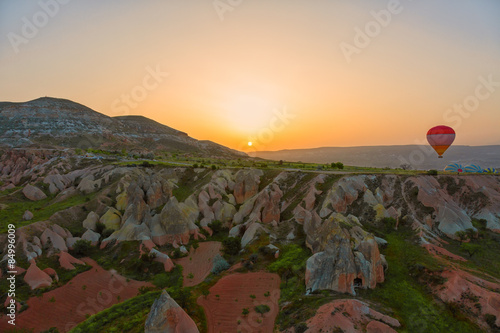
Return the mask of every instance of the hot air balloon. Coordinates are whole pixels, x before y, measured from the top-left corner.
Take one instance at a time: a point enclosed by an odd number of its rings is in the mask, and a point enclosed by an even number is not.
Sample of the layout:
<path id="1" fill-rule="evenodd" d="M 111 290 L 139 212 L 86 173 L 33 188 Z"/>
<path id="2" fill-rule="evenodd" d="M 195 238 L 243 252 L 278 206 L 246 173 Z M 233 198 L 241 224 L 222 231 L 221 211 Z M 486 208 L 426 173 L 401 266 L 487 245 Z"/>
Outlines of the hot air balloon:
<path id="1" fill-rule="evenodd" d="M 445 172 L 449 172 L 460 173 L 464 172 L 464 169 L 462 165 L 457 163 L 455 163 L 447 165 L 444 169 Z"/>
<path id="2" fill-rule="evenodd" d="M 468 173 L 482 173 L 484 172 L 483 168 L 479 166 L 474 164 L 470 164 L 470 165 L 465 166 L 464 171 Z"/>
<path id="3" fill-rule="evenodd" d="M 450 127 L 442 125 L 431 128 L 427 133 L 427 139 L 429 143 L 432 147 L 437 153 L 439 158 L 442 158 L 443 153 L 446 151 L 453 142 L 455 138 L 455 131 Z"/>

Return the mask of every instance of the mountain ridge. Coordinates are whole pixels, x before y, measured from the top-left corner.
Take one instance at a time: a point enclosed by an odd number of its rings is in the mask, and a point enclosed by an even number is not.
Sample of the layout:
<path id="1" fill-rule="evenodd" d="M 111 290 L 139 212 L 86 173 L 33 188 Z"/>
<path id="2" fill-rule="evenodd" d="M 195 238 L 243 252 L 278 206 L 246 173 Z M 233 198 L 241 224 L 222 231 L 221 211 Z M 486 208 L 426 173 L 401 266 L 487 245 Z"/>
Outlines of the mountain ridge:
<path id="1" fill-rule="evenodd" d="M 199 140 L 192 138 L 186 133 L 170 127 L 143 116 L 137 115 L 110 117 L 79 103 L 65 99 L 49 97 L 43 97 L 25 102 L 0 102 L 0 145 L 6 148 L 38 146 L 50 146 L 70 148 L 120 150 L 124 149 L 137 152 L 152 151 L 166 151 L 187 153 L 208 156 L 218 156 L 230 158 L 237 157 L 246 157 L 246 154 L 207 140 Z"/>

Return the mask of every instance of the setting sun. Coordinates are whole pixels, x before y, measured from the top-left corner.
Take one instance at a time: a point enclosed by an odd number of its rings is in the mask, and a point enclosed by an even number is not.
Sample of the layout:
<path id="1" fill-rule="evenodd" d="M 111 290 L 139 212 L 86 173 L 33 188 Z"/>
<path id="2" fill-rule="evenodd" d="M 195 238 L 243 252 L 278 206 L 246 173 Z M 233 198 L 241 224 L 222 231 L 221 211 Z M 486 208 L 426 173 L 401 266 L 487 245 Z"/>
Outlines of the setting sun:
<path id="1" fill-rule="evenodd" d="M 248 142 L 248 146 L 252 146 L 254 144 L 252 142 Z"/>

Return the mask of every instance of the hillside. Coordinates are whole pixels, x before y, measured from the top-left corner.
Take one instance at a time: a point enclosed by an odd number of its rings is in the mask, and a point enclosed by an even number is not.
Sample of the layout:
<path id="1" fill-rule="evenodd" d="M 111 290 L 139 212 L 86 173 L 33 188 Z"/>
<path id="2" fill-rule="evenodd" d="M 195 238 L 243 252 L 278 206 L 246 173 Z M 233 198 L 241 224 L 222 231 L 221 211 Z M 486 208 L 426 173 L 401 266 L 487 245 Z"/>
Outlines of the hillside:
<path id="1" fill-rule="evenodd" d="M 36 332 L 55 327 L 61 332 L 155 332 L 168 329 L 193 332 L 245 331 L 316 332 L 497 332 L 500 322 L 500 181 L 499 175 L 335 174 L 317 171 L 305 172 L 281 169 L 174 166 L 139 163 L 121 165 L 111 160 L 95 160 L 66 155 L 60 151 L 26 150 L 5 151 L 0 158 L 0 218 L 4 221 L 0 242 L 6 254 L 8 222 L 16 225 L 17 292 L 16 303 L 20 311 L 18 328 L 34 328 Z M 52 307 L 59 315 L 51 318 L 37 316 L 41 307 Z M 112 274 L 117 280 L 108 286 L 103 283 L 105 274 Z M 76 300 L 66 301 L 61 297 L 68 289 Z M 0 331 L 8 328 L 4 315 L 0 320 Z M 0 304 L 5 304 L 8 295 L 2 294 Z M 4 255 L 2 275 L 7 273 Z"/>
<path id="2" fill-rule="evenodd" d="M 163 151 L 211 156 L 232 157 L 245 157 L 245 154 L 208 141 L 199 141 L 190 137 L 185 133 L 141 116 L 133 116 L 109 117 L 80 104 L 68 100 L 46 97 L 22 103 L 0 102 L 0 145 L 7 147 L 33 147 L 56 148 L 60 147 L 85 149 L 90 148 L 120 151 L 123 149 L 136 152 Z"/>
<path id="3" fill-rule="evenodd" d="M 328 147 L 305 149 L 296 149 L 273 151 L 259 151 L 251 155 L 266 159 L 290 161 L 297 162 L 297 161 L 315 163 L 330 163 L 340 161 L 348 165 L 385 168 L 397 168 L 404 164 L 411 164 L 412 168 L 418 170 L 424 170 L 435 169 L 442 170 L 447 164 L 454 163 L 459 163 L 464 165 L 471 164 L 477 164 L 485 168 L 491 167 L 496 168 L 500 167 L 500 145 L 482 146 L 470 146 L 452 145 L 446 152 L 443 159 L 438 159 L 436 154 L 429 146 L 407 145 L 396 145 L 392 146 L 371 146 L 349 147 Z"/>

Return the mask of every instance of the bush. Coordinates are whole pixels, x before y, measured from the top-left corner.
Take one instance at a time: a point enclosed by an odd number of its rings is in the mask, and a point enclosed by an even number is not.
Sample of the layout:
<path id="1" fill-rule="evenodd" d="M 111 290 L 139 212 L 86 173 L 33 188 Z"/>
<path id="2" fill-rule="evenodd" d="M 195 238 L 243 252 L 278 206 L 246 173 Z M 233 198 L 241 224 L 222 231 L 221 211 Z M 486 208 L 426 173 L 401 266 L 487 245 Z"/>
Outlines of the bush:
<path id="1" fill-rule="evenodd" d="M 208 225 L 211 229 L 213 232 L 213 234 L 217 234 L 218 233 L 223 229 L 222 224 L 222 222 L 218 220 L 214 220 Z"/>
<path id="2" fill-rule="evenodd" d="M 237 255 L 241 249 L 241 243 L 239 238 L 234 237 L 230 237 L 223 240 L 223 251 L 228 255 Z"/>
<path id="3" fill-rule="evenodd" d="M 72 252 L 77 256 L 81 256 L 81 257 L 89 255 L 92 247 L 91 244 L 91 242 L 86 240 L 80 239 L 74 243 Z"/>
<path id="4" fill-rule="evenodd" d="M 213 260 L 213 266 L 211 271 L 212 273 L 217 275 L 218 274 L 225 270 L 229 269 L 230 267 L 229 263 L 220 255 L 219 254 L 215 256 Z"/>
<path id="5" fill-rule="evenodd" d="M 305 322 L 301 322 L 303 323 L 300 323 L 294 326 L 295 330 L 296 333 L 304 333 L 308 328 L 307 324 Z"/>
<path id="6" fill-rule="evenodd" d="M 96 232 L 102 235 L 103 235 L 103 232 L 106 228 L 104 224 L 98 221 L 97 223 L 96 221 L 95 232 Z M 106 238 L 108 237 L 104 237 L 102 238 Z"/>
<path id="7" fill-rule="evenodd" d="M 438 171 L 433 169 L 427 171 L 427 175 L 430 175 L 434 176 L 438 175 Z"/>
<path id="8" fill-rule="evenodd" d="M 254 309 L 257 313 L 262 314 L 266 313 L 270 311 L 270 307 L 264 304 L 260 304 L 262 305 L 255 306 Z"/>
<path id="9" fill-rule="evenodd" d="M 103 239 L 110 237 L 113 234 L 114 230 L 112 229 L 107 228 L 105 229 L 104 229 L 101 235 L 102 236 L 102 240 Z"/>
<path id="10" fill-rule="evenodd" d="M 493 329 L 494 329 L 498 328 L 495 323 L 496 321 L 496 316 L 491 314 L 485 314 L 484 317 L 485 322 Z"/>

